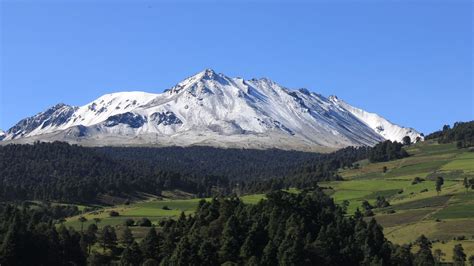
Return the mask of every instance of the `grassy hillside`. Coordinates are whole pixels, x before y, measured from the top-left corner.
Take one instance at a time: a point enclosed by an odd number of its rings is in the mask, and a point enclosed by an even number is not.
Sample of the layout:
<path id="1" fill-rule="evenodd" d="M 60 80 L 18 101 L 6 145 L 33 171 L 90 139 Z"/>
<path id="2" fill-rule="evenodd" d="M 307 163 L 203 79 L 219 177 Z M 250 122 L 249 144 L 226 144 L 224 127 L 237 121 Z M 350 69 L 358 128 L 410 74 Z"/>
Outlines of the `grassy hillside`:
<path id="1" fill-rule="evenodd" d="M 433 250 L 440 249 L 446 254 L 445 261 L 450 261 L 453 247 L 458 243 L 462 243 L 468 255 L 474 255 L 474 190 L 466 191 L 462 183 L 463 177 L 474 177 L 474 153 L 466 149 L 457 149 L 455 144 L 439 144 L 433 141 L 427 141 L 407 147 L 410 156 L 403 159 L 380 163 L 359 162 L 360 167 L 356 169 L 342 169 L 339 174 L 343 177 L 345 181 L 334 181 L 321 183 L 327 193 L 333 197 L 337 203 L 341 203 L 345 200 L 349 201 L 348 213 L 352 213 L 361 206 L 362 200 L 367 200 L 373 205 L 377 196 L 383 196 L 389 201 L 391 206 L 383 209 L 374 209 L 376 219 L 383 227 L 387 238 L 394 243 L 403 244 L 413 242 L 419 235 L 424 234 L 435 242 Z M 181 212 L 188 214 L 194 211 L 200 199 L 160 200 L 152 197 L 148 201 L 116 206 L 89 213 L 84 216 L 89 220 L 84 225 L 94 222 L 93 218 L 101 218 L 100 227 L 106 224 L 116 225 L 119 232 L 125 220 L 130 218 L 136 220 L 146 217 L 156 224 L 160 219 L 179 216 Z M 261 194 L 243 196 L 243 201 L 247 203 L 255 203 L 265 197 Z M 440 194 L 436 193 L 434 180 L 438 176 L 442 176 L 445 181 Z M 77 216 L 67 219 L 66 225 L 80 229 L 80 223 Z M 143 237 L 148 228 L 133 227 L 132 230 L 137 238 Z M 420 177 L 426 181 L 416 184 L 412 184 L 414 177 Z M 120 213 L 120 217 L 110 217 L 109 213 L 112 209 Z M 387 172 L 383 172 L 383 167 L 387 167 Z"/>
<path id="2" fill-rule="evenodd" d="M 455 144 L 439 144 L 434 141 L 428 141 L 407 147 L 410 157 L 392 161 L 379 163 L 359 162 L 360 169 L 342 169 L 339 174 L 344 177 L 345 181 L 329 182 L 322 183 L 337 202 L 341 203 L 347 199 L 350 203 L 348 209 L 350 213 L 361 207 L 362 200 L 367 200 L 373 205 L 377 196 L 383 196 L 390 201 L 391 207 L 374 210 L 376 219 L 383 227 L 387 238 L 393 242 L 401 244 L 412 242 L 422 233 L 436 242 L 433 249 L 441 249 L 446 255 L 445 260 L 450 261 L 453 247 L 456 243 L 462 243 L 468 255 L 474 255 L 474 190 L 466 191 L 462 183 L 464 177 L 474 178 L 474 153 L 466 149 L 457 149 Z M 436 193 L 434 180 L 438 176 L 442 176 L 445 181 L 440 194 Z M 425 181 L 412 185 L 414 177 L 422 177 Z M 465 238 L 466 240 L 452 240 L 456 238 Z M 388 170 L 383 172 L 384 165 Z"/>

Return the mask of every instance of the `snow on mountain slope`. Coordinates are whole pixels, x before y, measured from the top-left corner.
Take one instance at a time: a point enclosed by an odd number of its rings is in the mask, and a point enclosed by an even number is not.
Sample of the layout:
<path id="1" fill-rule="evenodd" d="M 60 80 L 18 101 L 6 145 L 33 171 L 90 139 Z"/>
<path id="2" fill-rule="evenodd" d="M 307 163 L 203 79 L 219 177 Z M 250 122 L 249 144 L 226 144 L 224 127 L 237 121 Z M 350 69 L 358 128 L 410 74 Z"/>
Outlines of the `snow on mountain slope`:
<path id="1" fill-rule="evenodd" d="M 404 136 L 409 136 L 414 143 L 418 137 L 423 138 L 415 129 L 411 128 L 402 127 L 392 123 L 379 115 L 374 113 L 370 113 L 358 108 L 354 107 L 339 99 L 335 96 L 330 96 L 329 99 L 335 104 L 340 106 L 351 113 L 366 124 L 385 139 L 395 141 L 401 142 Z"/>
<path id="2" fill-rule="evenodd" d="M 6 133 L 4 131 L 0 129 L 0 142 L 6 135 Z"/>
<path id="3" fill-rule="evenodd" d="M 107 94 L 84 106 L 76 107 L 60 104 L 32 117 L 24 119 L 7 131 L 4 141 L 11 142 L 19 142 L 60 140 L 90 145 L 207 145 L 229 147 L 275 148 L 310 150 L 334 149 L 352 145 L 372 145 L 385 139 L 400 141 L 407 134 L 413 139 L 420 135 L 415 131 L 395 125 L 375 114 L 367 113 L 333 97 L 328 98 L 304 89 L 290 90 L 268 79 L 259 79 L 245 80 L 241 78 L 231 78 L 207 69 L 182 81 L 172 88 L 160 94 L 155 94 L 140 92 L 128 92 Z"/>

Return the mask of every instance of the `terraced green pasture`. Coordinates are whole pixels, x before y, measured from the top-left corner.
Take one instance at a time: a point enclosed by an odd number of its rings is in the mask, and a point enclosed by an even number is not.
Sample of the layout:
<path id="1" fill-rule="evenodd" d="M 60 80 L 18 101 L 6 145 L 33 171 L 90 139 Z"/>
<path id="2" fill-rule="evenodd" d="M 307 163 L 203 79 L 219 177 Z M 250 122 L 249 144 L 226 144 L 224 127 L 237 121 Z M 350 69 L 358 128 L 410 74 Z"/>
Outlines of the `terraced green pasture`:
<path id="1" fill-rule="evenodd" d="M 333 188 L 329 194 L 338 204 L 345 200 L 350 200 L 348 212 L 353 212 L 365 199 L 373 204 L 376 196 L 384 196 L 391 203 L 390 207 L 382 209 L 375 209 L 375 218 L 383 227 L 387 238 L 395 243 L 402 244 L 414 241 L 419 235 L 424 234 L 432 240 L 451 240 L 455 237 L 464 236 L 468 239 L 460 242 L 467 246 L 466 250 L 468 255 L 474 255 L 474 190 L 466 191 L 462 184 L 462 178 L 474 176 L 474 153 L 464 149 L 457 149 L 454 144 L 438 144 L 432 141 L 428 141 L 410 146 L 407 150 L 411 156 L 406 158 L 389 162 L 377 163 L 368 163 L 366 160 L 359 162 L 360 169 L 344 169 L 339 173 L 346 181 L 326 182 L 322 185 Z M 435 248 L 441 248 L 446 254 L 451 254 L 453 246 L 460 241 L 450 241 L 445 244 L 435 242 Z M 445 180 L 441 193 L 436 193 L 434 179 L 438 176 L 442 176 Z M 425 178 L 424 182 L 413 185 L 411 183 L 415 177 Z M 385 165 L 389 170 L 385 173 L 381 172 Z M 445 261 L 451 261 L 451 257 L 446 257 Z"/>

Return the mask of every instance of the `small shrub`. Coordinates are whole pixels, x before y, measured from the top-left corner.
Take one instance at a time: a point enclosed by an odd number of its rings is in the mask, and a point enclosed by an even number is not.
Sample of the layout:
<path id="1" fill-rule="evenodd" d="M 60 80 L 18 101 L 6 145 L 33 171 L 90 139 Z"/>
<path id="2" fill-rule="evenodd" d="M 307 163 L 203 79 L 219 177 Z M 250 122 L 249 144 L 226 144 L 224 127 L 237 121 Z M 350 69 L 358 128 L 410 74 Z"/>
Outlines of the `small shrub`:
<path id="1" fill-rule="evenodd" d="M 109 214 L 110 217 L 116 217 L 120 216 L 119 212 L 115 211 L 110 211 Z"/>
<path id="2" fill-rule="evenodd" d="M 147 218 L 143 217 L 145 218 L 143 218 L 138 222 L 137 223 L 139 226 L 144 227 L 151 227 L 152 225 L 151 221 Z"/>
<path id="3" fill-rule="evenodd" d="M 129 218 L 125 220 L 124 223 L 125 226 L 133 226 L 135 225 L 135 221 L 133 219 Z"/>
<path id="4" fill-rule="evenodd" d="M 421 190 L 420 193 L 428 192 L 428 189 L 424 188 L 426 189 Z"/>
<path id="5" fill-rule="evenodd" d="M 169 208 L 169 207 L 165 205 L 165 206 L 162 207 L 163 210 L 171 210 L 171 208 Z"/>
<path id="6" fill-rule="evenodd" d="M 414 185 L 422 182 L 425 181 L 425 180 L 419 177 L 415 177 L 412 182 L 411 184 Z"/>

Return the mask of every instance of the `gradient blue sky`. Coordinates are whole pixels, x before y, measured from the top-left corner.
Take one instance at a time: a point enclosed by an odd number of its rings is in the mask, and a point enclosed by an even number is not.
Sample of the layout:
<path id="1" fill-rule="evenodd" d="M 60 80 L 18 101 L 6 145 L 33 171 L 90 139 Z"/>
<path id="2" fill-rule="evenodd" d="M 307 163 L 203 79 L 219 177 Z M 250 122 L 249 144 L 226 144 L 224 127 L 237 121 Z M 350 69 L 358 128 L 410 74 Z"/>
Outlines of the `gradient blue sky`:
<path id="1" fill-rule="evenodd" d="M 75 105 L 83 105 L 106 93 L 131 90 L 161 92 L 189 76 L 206 68 L 212 68 L 229 76 L 239 76 L 249 79 L 255 77 L 267 77 L 291 89 L 304 87 L 327 96 L 336 95 L 353 105 L 379 114 L 398 124 L 414 127 L 426 133 L 439 129 L 443 124 L 474 119 L 473 72 L 473 3 L 468 1 L 344 1 L 307 3 L 261 2 L 237 2 L 141 1 L 62 1 L 18 1 L 0 0 L 1 33 L 0 76 L 0 128 L 6 130 L 19 120 L 60 102 Z"/>

